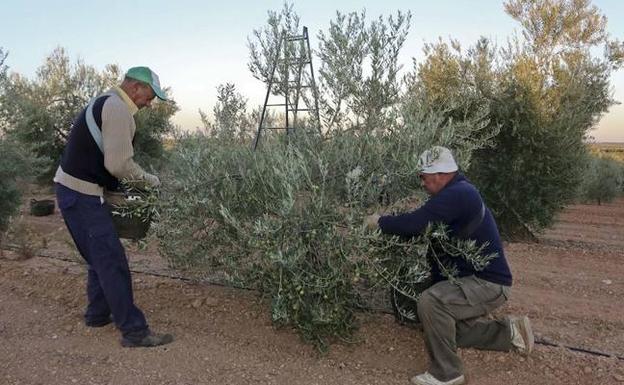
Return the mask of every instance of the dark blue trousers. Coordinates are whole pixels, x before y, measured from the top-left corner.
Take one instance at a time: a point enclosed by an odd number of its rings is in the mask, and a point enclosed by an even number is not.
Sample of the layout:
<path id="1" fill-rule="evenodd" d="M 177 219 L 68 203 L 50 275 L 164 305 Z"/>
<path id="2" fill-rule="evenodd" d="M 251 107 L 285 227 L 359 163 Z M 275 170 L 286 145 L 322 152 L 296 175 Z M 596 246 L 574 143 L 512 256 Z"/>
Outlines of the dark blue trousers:
<path id="1" fill-rule="evenodd" d="M 85 314 L 85 322 L 90 323 L 98 323 L 108 319 L 112 315 L 114 322 L 125 338 L 135 340 L 143 338 L 149 331 L 144 314 L 134 303 L 131 277 L 127 257 L 113 224 L 109 208 L 99 197 L 83 194 L 56 183 L 56 194 L 59 208 L 69 231 L 79 252 L 88 264 L 87 293 L 88 303 Z"/>

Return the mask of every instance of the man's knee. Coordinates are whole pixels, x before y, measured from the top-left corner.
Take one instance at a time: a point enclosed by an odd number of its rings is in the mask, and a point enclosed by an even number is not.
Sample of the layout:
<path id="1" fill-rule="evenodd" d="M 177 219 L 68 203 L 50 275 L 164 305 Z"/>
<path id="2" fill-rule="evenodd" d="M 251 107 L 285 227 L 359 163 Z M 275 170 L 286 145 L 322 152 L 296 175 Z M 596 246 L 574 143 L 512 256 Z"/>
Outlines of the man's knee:
<path id="1" fill-rule="evenodd" d="M 417 311 L 420 319 L 427 317 L 427 315 L 431 314 L 437 303 L 437 301 L 433 295 L 432 296 L 428 290 L 423 292 L 417 302 Z"/>

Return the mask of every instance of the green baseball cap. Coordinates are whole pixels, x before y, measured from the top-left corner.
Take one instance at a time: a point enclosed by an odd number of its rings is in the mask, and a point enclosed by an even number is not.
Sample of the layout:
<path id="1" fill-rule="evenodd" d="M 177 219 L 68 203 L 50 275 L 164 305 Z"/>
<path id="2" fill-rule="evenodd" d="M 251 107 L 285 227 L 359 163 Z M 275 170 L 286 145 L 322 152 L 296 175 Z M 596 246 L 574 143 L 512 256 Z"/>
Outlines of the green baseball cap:
<path id="1" fill-rule="evenodd" d="M 149 85 L 152 89 L 157 97 L 165 102 L 167 99 L 165 92 L 161 88 L 158 75 L 151 70 L 151 69 L 147 67 L 140 66 L 138 67 L 133 67 L 128 70 L 125 75 L 128 78 L 134 79 L 140 81 Z"/>

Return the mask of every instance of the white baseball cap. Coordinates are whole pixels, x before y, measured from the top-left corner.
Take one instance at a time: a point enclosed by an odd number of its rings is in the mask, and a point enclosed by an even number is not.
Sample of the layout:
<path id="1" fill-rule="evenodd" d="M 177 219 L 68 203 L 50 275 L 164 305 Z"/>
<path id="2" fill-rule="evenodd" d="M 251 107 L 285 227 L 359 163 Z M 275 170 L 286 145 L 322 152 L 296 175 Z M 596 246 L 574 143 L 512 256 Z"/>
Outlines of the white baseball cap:
<path id="1" fill-rule="evenodd" d="M 450 150 L 447 148 L 439 146 L 435 146 L 427 150 L 422 153 L 419 160 L 420 172 L 425 174 L 444 173 L 448 173 L 457 171 L 458 167 Z"/>

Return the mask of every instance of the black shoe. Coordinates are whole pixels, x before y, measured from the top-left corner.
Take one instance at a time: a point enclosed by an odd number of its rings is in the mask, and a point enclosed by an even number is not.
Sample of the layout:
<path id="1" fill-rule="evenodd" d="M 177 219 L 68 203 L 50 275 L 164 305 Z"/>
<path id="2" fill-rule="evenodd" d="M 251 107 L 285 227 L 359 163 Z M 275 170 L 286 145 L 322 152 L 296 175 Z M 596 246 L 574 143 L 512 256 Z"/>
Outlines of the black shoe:
<path id="1" fill-rule="evenodd" d="M 105 326 L 113 322 L 111 316 L 107 318 L 96 320 L 86 320 L 84 324 L 88 327 L 97 328 Z"/>
<path id="2" fill-rule="evenodd" d="M 167 344 L 172 342 L 174 338 L 171 334 L 159 334 L 150 332 L 149 334 L 142 338 L 138 340 L 131 340 L 126 338 L 122 338 L 121 343 L 122 347 L 153 347 Z"/>

